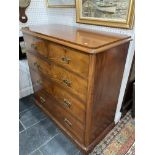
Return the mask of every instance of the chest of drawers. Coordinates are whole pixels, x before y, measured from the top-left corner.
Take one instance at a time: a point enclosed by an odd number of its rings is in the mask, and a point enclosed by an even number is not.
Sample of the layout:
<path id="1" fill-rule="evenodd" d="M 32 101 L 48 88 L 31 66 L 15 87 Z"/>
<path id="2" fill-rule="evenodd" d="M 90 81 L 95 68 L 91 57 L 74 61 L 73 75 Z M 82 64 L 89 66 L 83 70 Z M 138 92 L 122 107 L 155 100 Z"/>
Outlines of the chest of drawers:
<path id="1" fill-rule="evenodd" d="M 27 51 L 27 55 L 36 103 L 56 124 L 59 128 L 75 142 L 79 148 L 83 150 L 85 154 L 89 153 L 100 140 L 104 138 L 107 133 L 111 130 L 114 125 L 114 120 L 118 98 L 123 74 L 130 38 L 129 36 L 119 35 L 108 33 L 91 31 L 89 30 L 66 26 L 60 25 L 45 25 L 43 26 L 34 26 L 23 28 L 22 30 L 26 44 Z"/>

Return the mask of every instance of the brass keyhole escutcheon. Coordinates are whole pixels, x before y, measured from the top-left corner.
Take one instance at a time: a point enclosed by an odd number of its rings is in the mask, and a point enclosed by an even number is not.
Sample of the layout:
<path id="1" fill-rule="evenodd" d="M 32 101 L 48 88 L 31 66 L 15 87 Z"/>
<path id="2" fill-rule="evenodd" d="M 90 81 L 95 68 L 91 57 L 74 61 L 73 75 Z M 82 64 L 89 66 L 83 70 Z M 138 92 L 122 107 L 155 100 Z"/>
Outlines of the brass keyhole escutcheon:
<path id="1" fill-rule="evenodd" d="M 64 79 L 63 82 L 66 86 L 71 87 L 71 81 L 66 79 Z"/>
<path id="2" fill-rule="evenodd" d="M 64 99 L 63 103 L 66 108 L 70 108 L 71 107 L 71 103 L 66 99 Z"/>
<path id="3" fill-rule="evenodd" d="M 72 60 L 68 58 L 69 57 L 64 56 L 61 58 L 62 62 L 63 62 L 67 64 L 70 64 L 68 63 Z"/>
<path id="4" fill-rule="evenodd" d="M 65 117 L 64 122 L 70 127 L 72 127 L 72 123 L 66 118 Z"/>
<path id="5" fill-rule="evenodd" d="M 40 100 L 43 105 L 46 101 L 42 96 L 40 96 Z"/>

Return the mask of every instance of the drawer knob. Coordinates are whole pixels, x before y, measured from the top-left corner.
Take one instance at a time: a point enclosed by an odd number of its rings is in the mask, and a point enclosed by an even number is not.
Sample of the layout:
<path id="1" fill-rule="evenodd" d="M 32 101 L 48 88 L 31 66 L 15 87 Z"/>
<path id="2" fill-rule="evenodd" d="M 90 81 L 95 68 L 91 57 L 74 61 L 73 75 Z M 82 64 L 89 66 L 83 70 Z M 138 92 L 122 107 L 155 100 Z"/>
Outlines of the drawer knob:
<path id="1" fill-rule="evenodd" d="M 61 58 L 62 62 L 63 62 L 67 64 L 70 64 L 68 63 L 72 60 L 68 58 L 69 57 L 64 56 Z"/>
<path id="2" fill-rule="evenodd" d="M 43 105 L 46 101 L 42 96 L 40 96 L 40 100 Z"/>
<path id="3" fill-rule="evenodd" d="M 66 79 L 64 79 L 63 82 L 66 86 L 71 87 L 71 81 Z"/>
<path id="4" fill-rule="evenodd" d="M 66 124 L 70 127 L 72 127 L 72 123 L 66 118 L 64 120 L 65 124 Z"/>
<path id="5" fill-rule="evenodd" d="M 64 99 L 63 103 L 66 108 L 70 108 L 71 107 L 71 103 L 66 99 Z"/>
<path id="6" fill-rule="evenodd" d="M 36 50 L 37 50 L 37 46 L 34 44 L 32 44 L 31 47 L 32 48 Z"/>

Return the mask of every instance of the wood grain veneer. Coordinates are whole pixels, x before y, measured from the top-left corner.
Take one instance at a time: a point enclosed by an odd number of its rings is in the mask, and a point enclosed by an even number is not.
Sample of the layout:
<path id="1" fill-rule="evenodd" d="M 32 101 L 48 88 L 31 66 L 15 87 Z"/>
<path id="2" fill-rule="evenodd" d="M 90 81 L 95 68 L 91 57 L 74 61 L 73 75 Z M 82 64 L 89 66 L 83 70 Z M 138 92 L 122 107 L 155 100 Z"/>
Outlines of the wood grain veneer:
<path id="1" fill-rule="evenodd" d="M 113 33 L 103 32 L 102 32 L 74 27 L 63 25 L 58 25 L 54 24 L 56 25 L 49 25 L 33 26 L 27 27 L 22 29 L 22 32 L 26 34 L 32 35 L 34 37 L 42 38 L 62 45 L 76 49 L 77 49 L 86 53 L 98 53 L 102 52 L 106 49 L 108 49 L 116 46 L 125 42 L 129 42 L 131 39 L 131 37 L 126 35 L 121 35 Z"/>
<path id="2" fill-rule="evenodd" d="M 97 32 L 79 28 L 59 25 L 46 25 L 42 26 L 33 26 L 22 29 L 27 49 L 27 54 L 36 103 L 58 126 L 64 133 L 70 137 L 85 154 L 88 154 L 111 129 L 114 125 L 114 118 L 122 79 L 130 40 L 130 36 L 115 34 L 104 32 Z"/>

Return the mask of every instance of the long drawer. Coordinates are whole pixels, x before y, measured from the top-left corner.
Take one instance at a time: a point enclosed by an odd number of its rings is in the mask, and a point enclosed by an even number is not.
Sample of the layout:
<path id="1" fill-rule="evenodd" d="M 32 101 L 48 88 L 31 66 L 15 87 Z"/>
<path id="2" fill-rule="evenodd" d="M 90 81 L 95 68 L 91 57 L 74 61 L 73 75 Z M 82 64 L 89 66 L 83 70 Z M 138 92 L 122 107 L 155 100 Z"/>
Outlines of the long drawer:
<path id="1" fill-rule="evenodd" d="M 85 78 L 89 77 L 88 76 L 89 64 L 89 55 L 85 53 L 78 51 L 75 50 L 55 43 L 42 39 L 34 37 L 29 35 L 25 35 L 24 40 L 25 38 L 27 50 L 33 53 L 38 53 L 43 56 L 49 59 L 49 60 L 59 64 L 60 65 L 72 71 Z"/>
<path id="2" fill-rule="evenodd" d="M 40 107 L 45 109 L 53 116 L 56 121 L 56 123 L 60 124 L 64 127 L 65 131 L 69 132 L 72 136 L 77 138 L 80 142 L 84 143 L 84 126 L 78 121 L 63 109 L 59 106 L 57 105 L 59 105 L 55 99 L 51 96 L 42 91 L 39 91 L 34 94 L 36 99 L 40 105 Z"/>
<path id="3" fill-rule="evenodd" d="M 30 69 L 32 80 L 32 81 L 34 92 L 42 91 L 46 92 L 54 97 L 58 102 L 59 106 L 63 108 L 68 113 L 69 113 L 78 120 L 82 123 L 85 124 L 85 104 L 80 101 L 71 95 L 63 88 L 59 86 L 54 82 L 49 81 L 49 80 L 42 75 L 36 72 L 31 69 Z"/>
<path id="4" fill-rule="evenodd" d="M 55 81 L 62 85 L 68 89 L 72 92 L 74 93 L 84 101 L 86 101 L 87 89 L 87 80 L 80 77 L 70 72 L 59 66 L 54 63 L 49 63 L 44 60 L 41 59 L 37 57 L 32 54 L 28 53 L 27 56 L 28 56 L 29 64 L 30 67 L 38 72 L 42 72 L 43 73 L 51 78 L 51 80 Z"/>

